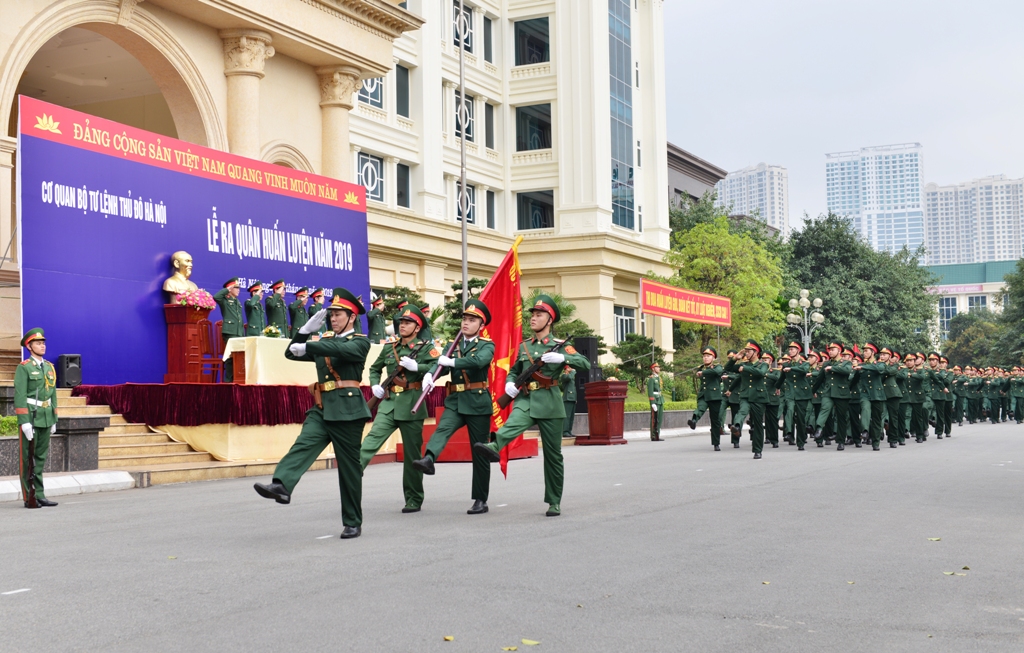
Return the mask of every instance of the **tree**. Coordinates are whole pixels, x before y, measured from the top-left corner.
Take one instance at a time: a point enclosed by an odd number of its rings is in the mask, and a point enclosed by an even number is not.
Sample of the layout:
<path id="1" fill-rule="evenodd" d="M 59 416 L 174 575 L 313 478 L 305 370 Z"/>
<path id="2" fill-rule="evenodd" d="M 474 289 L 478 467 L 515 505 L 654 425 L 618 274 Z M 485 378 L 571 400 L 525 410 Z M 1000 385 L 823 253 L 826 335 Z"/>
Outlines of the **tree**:
<path id="1" fill-rule="evenodd" d="M 628 333 L 622 342 L 611 348 L 612 353 L 621 361 L 617 366 L 620 373 L 628 378 L 638 390 L 644 390 L 646 380 L 650 372 L 650 366 L 653 361 L 662 361 L 664 354 L 663 349 L 654 345 L 653 339 L 634 333 Z"/>
<path id="2" fill-rule="evenodd" d="M 432 316 L 432 324 L 441 316 L 441 324 L 433 327 L 434 335 L 449 340 L 453 339 L 460 330 L 463 309 L 462 294 L 462 285 L 461 280 L 453 283 L 451 287 L 454 293 L 453 297 L 444 304 L 443 310 Z M 477 298 L 487 284 L 488 279 L 472 278 L 468 282 L 469 298 Z"/>
<path id="3" fill-rule="evenodd" d="M 561 317 L 559 322 L 554 325 L 552 332 L 556 338 L 564 338 L 571 334 L 577 337 L 596 337 L 598 342 L 598 355 L 604 355 L 607 351 L 603 337 L 599 335 L 585 322 L 575 317 L 576 306 L 559 294 L 545 291 L 535 287 L 523 301 L 523 339 L 532 338 L 532 332 L 529 325 L 530 317 L 530 309 L 535 303 L 537 297 L 541 294 L 547 294 L 555 303 L 558 308 Z"/>
<path id="4" fill-rule="evenodd" d="M 994 364 L 993 360 L 993 346 L 1000 329 L 996 316 L 986 310 L 958 314 L 950 320 L 948 337 L 944 349 L 944 353 L 950 361 L 950 365 L 964 365 L 986 366 Z"/>
<path id="5" fill-rule="evenodd" d="M 407 287 L 401 286 L 397 286 L 388 289 L 382 290 L 379 296 L 384 299 L 384 305 L 382 309 L 383 314 L 387 320 L 393 319 L 398 303 L 403 299 L 407 299 L 416 304 L 418 308 L 423 302 L 421 296 Z"/>
<path id="6" fill-rule="evenodd" d="M 998 322 L 1000 329 L 992 350 L 1000 365 L 1018 365 L 1024 362 L 1024 259 L 1019 259 L 1014 271 L 1005 275 L 1005 295 L 1008 301 L 1003 302 L 1002 311 L 999 317 Z"/>

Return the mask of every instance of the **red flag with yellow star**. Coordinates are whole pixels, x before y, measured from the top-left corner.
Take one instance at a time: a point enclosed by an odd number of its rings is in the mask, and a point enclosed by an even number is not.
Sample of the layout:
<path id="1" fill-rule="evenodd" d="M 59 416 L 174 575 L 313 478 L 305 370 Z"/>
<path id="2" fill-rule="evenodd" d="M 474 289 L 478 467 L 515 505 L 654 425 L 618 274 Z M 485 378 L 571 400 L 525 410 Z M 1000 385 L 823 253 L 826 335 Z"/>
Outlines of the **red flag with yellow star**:
<path id="1" fill-rule="evenodd" d="M 512 410 L 512 404 L 503 410 L 499 408 L 494 398 L 499 397 L 503 394 L 510 366 L 517 357 L 522 338 L 522 301 L 520 287 L 521 271 L 518 259 L 518 248 L 523 238 L 519 236 L 491 279 L 478 298 L 487 305 L 492 317 L 490 324 L 483 329 L 483 335 L 494 343 L 495 351 L 489 374 L 489 387 L 492 398 L 492 409 L 491 432 L 497 431 L 505 422 Z M 522 435 L 500 452 L 500 466 L 503 474 L 507 477 L 508 451 L 520 441 Z"/>

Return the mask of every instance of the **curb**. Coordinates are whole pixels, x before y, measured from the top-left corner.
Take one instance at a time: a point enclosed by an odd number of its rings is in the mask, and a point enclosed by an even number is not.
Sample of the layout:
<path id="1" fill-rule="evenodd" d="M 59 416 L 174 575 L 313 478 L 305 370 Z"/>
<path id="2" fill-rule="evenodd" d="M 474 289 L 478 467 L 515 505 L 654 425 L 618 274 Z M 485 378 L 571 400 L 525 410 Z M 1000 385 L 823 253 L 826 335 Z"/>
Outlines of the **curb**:
<path id="1" fill-rule="evenodd" d="M 80 494 L 122 490 L 136 487 L 136 482 L 130 473 L 122 471 L 95 471 L 70 474 L 52 475 L 44 475 L 44 483 L 45 493 L 48 498 Z M 0 502 L 22 501 L 20 480 L 16 479 L 0 480 Z"/>

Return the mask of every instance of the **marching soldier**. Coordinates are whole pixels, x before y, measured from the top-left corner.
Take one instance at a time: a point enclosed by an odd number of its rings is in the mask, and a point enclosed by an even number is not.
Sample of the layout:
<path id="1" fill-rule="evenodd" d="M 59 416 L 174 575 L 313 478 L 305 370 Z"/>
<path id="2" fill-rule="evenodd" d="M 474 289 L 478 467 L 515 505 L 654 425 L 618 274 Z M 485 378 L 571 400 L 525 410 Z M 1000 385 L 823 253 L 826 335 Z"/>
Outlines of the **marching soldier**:
<path id="1" fill-rule="evenodd" d="M 944 356 L 940 356 L 939 369 L 939 375 L 945 390 L 941 398 L 941 404 L 942 418 L 944 425 L 944 433 L 947 438 L 951 437 L 951 430 L 953 418 L 953 405 L 956 399 L 953 389 L 953 382 L 956 378 L 948 368 L 949 359 Z M 937 405 L 936 409 L 938 412 L 939 408 Z"/>
<path id="2" fill-rule="evenodd" d="M 849 425 L 849 408 L 850 386 L 852 374 L 852 363 L 842 360 L 843 344 L 838 342 L 831 342 L 827 348 L 829 359 L 823 368 L 822 374 L 818 379 L 818 392 L 822 400 L 820 413 L 817 420 L 814 437 L 819 447 L 823 446 L 822 441 L 824 429 L 830 417 L 835 413 L 836 426 L 835 439 L 838 444 L 837 450 L 844 451 Z"/>
<path id="3" fill-rule="evenodd" d="M 959 426 L 963 427 L 963 422 L 966 411 L 966 378 L 960 365 L 952 367 L 953 380 L 952 385 L 952 390 L 954 397 L 954 402 L 952 420 L 957 422 Z"/>
<path id="4" fill-rule="evenodd" d="M 850 349 L 844 349 L 841 360 L 851 362 L 853 370 L 851 374 L 849 408 L 849 425 L 850 433 L 846 445 L 853 444 L 858 448 L 862 448 L 862 443 L 867 441 L 867 429 L 863 428 L 862 419 L 861 392 L 861 375 L 859 371 L 859 365 L 864 361 Z M 867 409 L 868 416 L 870 416 L 870 408 Z"/>
<path id="5" fill-rule="evenodd" d="M 880 353 L 879 347 L 871 342 L 866 342 L 863 348 L 865 361 L 859 366 L 861 377 L 861 397 L 869 402 L 868 407 L 868 427 L 867 431 L 874 451 L 880 450 L 880 445 L 883 433 L 883 417 L 887 403 L 887 392 L 886 379 L 891 367 L 886 364 L 890 351 L 883 349 L 885 361 L 876 358 Z M 890 438 L 890 448 L 896 448 L 897 444 Z"/>
<path id="6" fill-rule="evenodd" d="M 51 435 L 56 432 L 57 414 L 56 374 L 53 364 L 43 358 L 46 352 L 46 341 L 43 329 L 35 328 L 28 331 L 21 340 L 21 346 L 29 351 L 30 356 L 16 367 L 14 378 L 14 408 L 20 430 L 19 437 L 19 465 L 22 496 L 26 508 L 55 507 L 57 503 L 46 499 L 43 478 Z M 33 487 L 29 487 L 29 478 L 34 475 Z M 35 504 L 31 500 L 31 495 L 34 490 Z"/>
<path id="7" fill-rule="evenodd" d="M 768 365 L 768 371 L 766 375 L 767 391 L 768 400 L 765 405 L 764 427 L 766 441 L 772 444 L 772 448 L 779 448 L 779 414 L 782 401 L 781 395 L 783 386 L 781 369 L 775 365 L 774 355 L 769 352 L 764 352 L 761 357 L 761 362 Z"/>
<path id="8" fill-rule="evenodd" d="M 370 380 L 373 394 L 380 400 L 371 430 L 363 441 L 360 451 L 362 470 L 366 468 L 376 453 L 397 429 L 401 432 L 404 451 L 403 474 L 403 488 L 405 504 L 401 512 L 406 514 L 420 511 L 424 499 L 423 473 L 412 464 L 423 456 L 423 423 L 427 416 L 426 406 L 422 404 L 416 412 L 412 410 L 422 388 L 422 379 L 438 359 L 440 353 L 431 341 L 423 339 L 421 335 L 427 320 L 418 308 L 409 304 L 399 313 L 399 335 L 386 341 L 378 359 L 370 366 Z M 381 385 L 384 374 L 389 378 L 397 372 L 397 376 L 388 388 Z"/>
<path id="9" fill-rule="evenodd" d="M 256 483 L 254 487 L 260 495 L 289 505 L 291 493 L 303 474 L 328 444 L 333 444 L 338 469 L 343 529 L 340 538 L 347 539 L 361 535 L 362 513 L 361 509 L 362 475 L 359 458 L 360 443 L 365 422 L 370 419 L 370 412 L 360 388 L 366 358 L 370 349 L 369 339 L 354 333 L 354 324 L 366 310 L 357 297 L 345 288 L 334 288 L 331 305 L 318 313 L 300 328 L 285 354 L 289 360 L 315 362 L 318 382 L 311 386 L 316 405 L 308 411 L 299 436 L 287 455 L 277 464 L 271 484 Z M 310 340 L 310 336 L 318 331 L 329 313 L 332 330 L 316 341 Z"/>
<path id="10" fill-rule="evenodd" d="M 214 299 L 220 309 L 222 316 L 222 337 L 226 350 L 228 341 L 233 337 L 245 337 L 245 328 L 242 316 L 242 308 L 237 298 L 240 293 L 239 280 L 235 277 L 225 283 L 222 289 L 214 295 Z M 233 361 L 230 357 L 224 362 L 223 383 L 233 383 Z"/>
<path id="11" fill-rule="evenodd" d="M 722 432 L 722 416 L 721 407 L 723 403 L 722 384 L 723 367 L 717 363 L 717 352 L 714 348 L 709 346 L 702 353 L 703 365 L 696 374 L 699 380 L 699 386 L 697 394 L 697 407 L 691 418 L 687 423 L 691 430 L 695 430 L 697 423 L 704 413 L 708 413 L 711 424 L 711 441 L 715 451 L 720 451 L 720 440 Z"/>
<path id="12" fill-rule="evenodd" d="M 822 402 L 822 398 L 818 390 L 823 372 L 821 361 L 823 357 L 819 352 L 810 351 L 807 356 L 811 369 L 809 376 L 812 394 L 812 398 L 810 402 L 810 409 L 808 413 L 808 438 L 813 435 L 817 427 L 817 420 L 821 413 Z M 816 441 L 819 448 L 824 446 L 821 441 Z"/>
<path id="13" fill-rule="evenodd" d="M 471 297 L 463 308 L 461 329 L 463 337 L 452 357 L 442 356 L 438 358 L 437 379 L 450 372 L 452 377 L 445 400 L 445 409 L 429 442 L 424 457 L 413 462 L 413 467 L 427 475 L 435 474 L 435 463 L 453 434 L 463 426 L 467 428 L 471 446 L 477 443 L 487 443 L 489 439 L 492 410 L 492 403 L 488 382 L 489 369 L 494 357 L 494 343 L 481 335 L 482 328 L 490 323 L 491 315 L 487 306 L 480 300 Z M 490 461 L 478 448 L 472 447 L 473 470 L 472 491 L 473 506 L 466 512 L 471 515 L 488 513 Z M 424 390 L 430 391 L 436 381 L 428 375 L 423 378 Z"/>
<path id="14" fill-rule="evenodd" d="M 367 314 L 369 337 L 372 344 L 376 344 L 382 341 L 386 338 L 384 317 L 382 312 L 384 305 L 384 301 L 382 297 L 374 295 L 371 304 L 371 309 Z"/>
<path id="15" fill-rule="evenodd" d="M 766 377 L 768 365 L 760 361 L 761 345 L 750 339 L 742 351 L 735 367 L 738 376 L 731 387 L 731 392 L 739 392 L 740 400 L 740 407 L 731 426 L 734 445 L 738 443 L 743 421 L 750 415 L 750 434 L 754 459 L 761 459 L 764 445 L 764 425 L 765 406 L 768 400 L 768 390 Z"/>
<path id="16" fill-rule="evenodd" d="M 883 424 L 887 432 L 887 438 L 890 448 L 896 448 L 901 445 L 905 444 L 905 435 L 901 424 L 902 420 L 901 400 L 903 395 L 907 374 L 905 370 L 901 369 L 898 352 L 884 347 L 879 352 L 879 362 L 885 365 L 883 372 L 883 388 L 885 400 Z"/>
<path id="17" fill-rule="evenodd" d="M 782 370 L 787 390 L 787 399 L 792 402 L 791 430 L 789 430 L 790 443 L 798 445 L 798 450 L 803 451 L 808 437 L 808 428 L 814 417 L 811 402 L 813 395 L 811 388 L 812 366 L 804 360 L 801 354 L 802 348 L 799 343 L 791 342 L 788 349 L 791 360 L 782 366 Z"/>
<path id="18" fill-rule="evenodd" d="M 290 332 L 288 324 L 287 307 L 284 298 L 286 287 L 284 279 L 280 279 L 271 286 L 272 294 L 266 300 L 266 314 L 268 325 L 277 327 L 281 333 L 281 337 L 286 337 Z"/>
<path id="19" fill-rule="evenodd" d="M 928 374 L 924 369 L 924 354 L 917 354 L 908 354 L 905 360 L 909 369 L 909 402 L 911 414 L 910 431 L 915 437 L 915 441 L 919 443 L 924 442 L 927 437 L 927 415 L 924 408 L 925 397 L 931 394 Z"/>
<path id="20" fill-rule="evenodd" d="M 557 381 L 566 364 L 580 372 L 590 370 L 590 361 L 570 346 L 564 346 L 555 351 L 550 351 L 561 342 L 551 336 L 551 329 L 560 318 L 560 312 L 552 297 L 540 294 L 530 309 L 530 328 L 534 336 L 520 345 L 518 358 L 509 371 L 509 379 L 513 379 L 530 367 L 539 359 L 543 364 L 532 382 L 520 389 L 511 381 L 506 382 L 505 393 L 515 399 L 511 416 L 496 434 L 496 443 L 474 443 L 474 450 L 480 450 L 492 463 L 500 460 L 499 451 L 533 425 L 537 425 L 541 435 L 544 461 L 545 501 L 549 506 L 546 516 L 559 516 L 564 476 L 564 469 L 561 448 L 561 433 L 564 417 L 564 406 Z"/>
<path id="21" fill-rule="evenodd" d="M 296 299 L 288 306 L 291 320 L 291 333 L 293 337 L 298 331 L 308 320 L 308 314 L 306 310 L 306 304 L 309 292 L 308 288 L 304 287 L 295 292 Z"/>
<path id="22" fill-rule="evenodd" d="M 651 372 L 646 384 L 651 414 L 650 425 L 650 437 L 652 441 L 664 441 L 660 436 L 662 426 L 664 417 L 663 413 L 664 399 L 661 390 L 660 364 L 655 362 L 650 366 Z"/>
<path id="23" fill-rule="evenodd" d="M 266 327 L 266 321 L 265 310 L 262 301 L 263 286 L 261 282 L 256 281 L 247 289 L 251 296 L 245 301 L 246 325 L 246 336 L 260 336 Z"/>
<path id="24" fill-rule="evenodd" d="M 931 381 L 931 397 L 934 414 L 934 426 L 937 439 L 942 439 L 946 426 L 946 417 L 944 408 L 945 402 L 945 395 L 949 394 L 949 390 L 946 386 L 945 377 L 940 368 L 940 355 L 936 352 L 929 352 L 927 359 Z"/>
<path id="25" fill-rule="evenodd" d="M 1011 380 L 1010 393 L 1012 402 L 1011 409 L 1011 413 L 1017 424 L 1021 424 L 1024 419 L 1024 371 L 1019 367 L 1015 367 Z"/>
<path id="26" fill-rule="evenodd" d="M 739 374 L 736 370 L 742 353 L 730 349 L 727 353 L 727 359 L 723 369 L 723 394 L 726 398 L 720 409 L 723 423 L 728 424 L 732 444 L 735 449 L 740 447 L 741 432 L 733 433 L 732 425 L 740 409 L 741 399 L 739 391 L 733 391 L 733 386 L 738 382 Z M 728 421 L 725 420 L 727 407 L 730 411 Z"/>
<path id="27" fill-rule="evenodd" d="M 577 371 L 569 366 L 565 366 L 559 382 L 559 386 L 562 392 L 564 405 L 566 413 L 563 429 L 563 438 L 573 438 L 572 432 L 576 410 L 577 396 L 577 392 L 575 380 Z"/>

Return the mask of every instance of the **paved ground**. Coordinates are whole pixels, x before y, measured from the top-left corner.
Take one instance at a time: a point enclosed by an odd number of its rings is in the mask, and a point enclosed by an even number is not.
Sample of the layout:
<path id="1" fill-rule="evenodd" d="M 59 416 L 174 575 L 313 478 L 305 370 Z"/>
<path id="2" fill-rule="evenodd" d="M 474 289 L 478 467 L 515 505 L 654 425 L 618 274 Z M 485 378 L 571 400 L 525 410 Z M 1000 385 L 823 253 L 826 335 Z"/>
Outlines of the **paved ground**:
<path id="1" fill-rule="evenodd" d="M 287 507 L 259 498 L 244 479 L 70 497 L 55 509 L 28 511 L 13 503 L 0 505 L 0 650 L 7 651 L 406 651 L 481 652 L 517 645 L 520 651 L 1024 651 L 1024 427 L 1007 424 L 965 426 L 952 438 L 888 450 L 768 449 L 762 461 L 752 461 L 748 447 L 712 452 L 706 435 L 606 448 L 569 447 L 563 517 L 544 518 L 540 459 L 513 463 L 509 480 L 493 479 L 490 515 L 467 517 L 470 467 L 440 464 L 438 475 L 428 479 L 425 512 L 401 516 L 400 466 L 372 466 L 365 475 L 364 536 L 342 542 L 334 471 L 309 473 Z M 523 638 L 542 642 L 536 649 L 522 645 Z"/>

